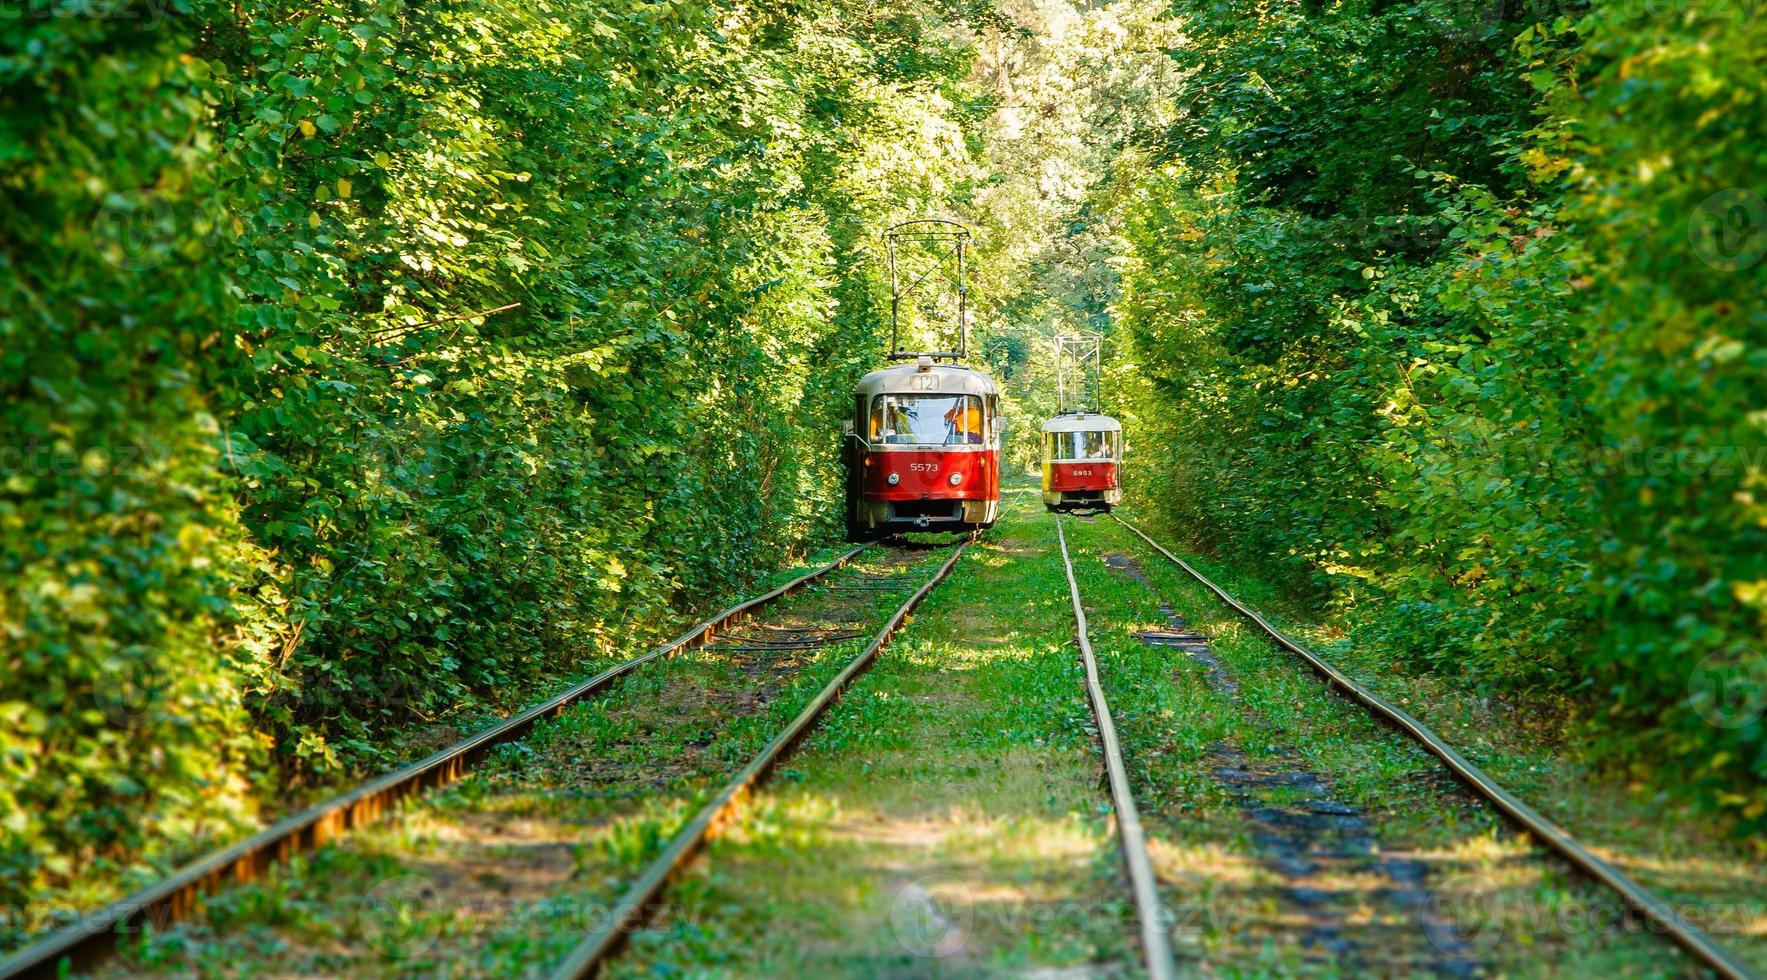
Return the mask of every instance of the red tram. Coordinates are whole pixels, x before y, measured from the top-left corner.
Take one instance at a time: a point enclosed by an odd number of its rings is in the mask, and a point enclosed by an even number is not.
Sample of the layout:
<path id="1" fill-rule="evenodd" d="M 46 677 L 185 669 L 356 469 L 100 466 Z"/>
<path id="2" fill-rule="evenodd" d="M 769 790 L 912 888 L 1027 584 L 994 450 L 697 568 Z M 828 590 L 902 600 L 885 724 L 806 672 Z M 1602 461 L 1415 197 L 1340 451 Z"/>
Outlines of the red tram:
<path id="1" fill-rule="evenodd" d="M 849 538 L 858 541 L 906 531 L 973 531 L 991 527 L 998 517 L 1000 494 L 1000 451 L 1003 433 L 997 386 L 989 376 L 961 365 L 967 350 L 967 310 L 964 271 L 970 232 L 958 222 L 936 218 L 905 221 L 886 231 L 891 291 L 891 360 L 912 362 L 868 373 L 857 384 L 852 416 L 845 424 L 844 457 L 847 470 L 846 519 Z M 917 333 L 954 328 L 956 344 L 950 350 L 905 352 L 900 344 L 905 323 Z"/>
<path id="2" fill-rule="evenodd" d="M 1099 509 L 1107 512 L 1121 501 L 1120 466 L 1123 454 L 1122 426 L 1115 418 L 1097 413 L 1076 412 L 1056 416 L 1042 426 L 1044 444 L 1043 499 L 1048 510 Z"/>
<path id="3" fill-rule="evenodd" d="M 938 363 L 924 354 L 912 364 L 870 372 L 857 384 L 853 417 L 846 425 L 848 536 L 857 541 L 905 531 L 968 531 L 992 527 L 999 511 L 1001 427 L 997 385 L 985 374 L 956 364 Z"/>

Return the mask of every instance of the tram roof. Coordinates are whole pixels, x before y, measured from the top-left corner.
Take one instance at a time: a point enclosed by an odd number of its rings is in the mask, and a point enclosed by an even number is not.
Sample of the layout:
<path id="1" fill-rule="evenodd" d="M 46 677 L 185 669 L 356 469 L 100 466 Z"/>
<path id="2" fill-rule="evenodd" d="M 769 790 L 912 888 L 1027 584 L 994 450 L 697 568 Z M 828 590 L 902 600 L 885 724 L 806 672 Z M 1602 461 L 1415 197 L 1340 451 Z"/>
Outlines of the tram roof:
<path id="1" fill-rule="evenodd" d="M 999 393 L 995 382 L 984 373 L 960 365 L 943 363 L 909 364 L 877 370 L 864 375 L 858 383 L 857 393 L 868 397 L 878 394 L 911 393 L 993 395 Z M 929 375 L 934 378 L 931 387 L 920 387 L 911 379 Z"/>
<path id="2" fill-rule="evenodd" d="M 1041 431 L 1048 433 L 1058 432 L 1121 431 L 1122 427 L 1120 422 L 1112 417 L 1101 413 L 1068 413 L 1052 418 L 1043 424 Z"/>

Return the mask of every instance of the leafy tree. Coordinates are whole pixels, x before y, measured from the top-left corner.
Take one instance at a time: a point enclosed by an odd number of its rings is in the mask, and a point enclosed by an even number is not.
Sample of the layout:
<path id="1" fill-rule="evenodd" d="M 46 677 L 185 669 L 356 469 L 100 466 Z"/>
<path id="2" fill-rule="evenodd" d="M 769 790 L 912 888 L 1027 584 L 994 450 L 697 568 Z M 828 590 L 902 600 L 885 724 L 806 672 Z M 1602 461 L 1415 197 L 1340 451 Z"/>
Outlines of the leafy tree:
<path id="1" fill-rule="evenodd" d="M 884 226 L 962 200 L 971 182 L 967 23 L 989 18 L 985 5 L 868 5 L 844 0 L 739 3 L 333 0 L 174 5 L 157 18 L 22 18 L 0 22 L 1 354 L 7 389 L 0 582 L 0 906 L 61 887 L 86 868 L 148 874 L 252 818 L 266 793 L 383 760 L 389 731 L 628 648 L 634 630 L 685 604 L 729 589 L 836 531 L 836 441 L 850 383 L 880 355 L 873 242 Z"/>
<path id="2" fill-rule="evenodd" d="M 1609 758 L 1715 807 L 1746 832 L 1767 818 L 1767 732 L 1753 695 L 1763 689 L 1754 486 L 1760 466 L 1753 346 L 1760 327 L 1762 268 L 1744 240 L 1762 221 L 1748 177 L 1761 167 L 1759 73 L 1741 67 L 1761 45 L 1761 24 L 1736 6 L 1687 7 L 1669 18 L 1631 4 L 1566 8 L 1452 4 L 1176 4 L 1187 42 L 1172 51 L 1187 80 L 1174 123 L 1148 126 L 1156 166 L 1123 201 L 1132 249 L 1121 313 L 1134 364 L 1142 494 L 1199 542 L 1288 582 L 1296 594 L 1338 611 L 1361 639 L 1493 692 L 1558 697 Z"/>

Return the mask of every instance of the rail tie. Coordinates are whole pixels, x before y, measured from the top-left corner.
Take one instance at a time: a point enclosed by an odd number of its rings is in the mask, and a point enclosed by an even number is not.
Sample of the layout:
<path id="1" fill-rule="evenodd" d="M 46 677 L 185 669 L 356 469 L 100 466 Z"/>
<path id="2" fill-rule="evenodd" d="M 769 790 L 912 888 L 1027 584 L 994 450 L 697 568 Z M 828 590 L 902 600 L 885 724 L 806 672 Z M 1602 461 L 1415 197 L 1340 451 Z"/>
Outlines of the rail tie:
<path id="1" fill-rule="evenodd" d="M 1543 841 L 1574 866 L 1620 895 L 1627 903 L 1702 964 L 1729 980 L 1753 980 L 1758 975 L 1735 954 L 1686 920 L 1665 901 L 1598 856 L 1496 782 L 1416 718 L 1377 695 L 1280 630 L 1138 528 L 1113 513 L 1111 517 L 1215 594 L 1219 599 L 1266 632 L 1280 646 L 1304 659 L 1311 667 L 1364 706 L 1409 735 L 1440 759 L 1456 776 L 1529 833 Z"/>

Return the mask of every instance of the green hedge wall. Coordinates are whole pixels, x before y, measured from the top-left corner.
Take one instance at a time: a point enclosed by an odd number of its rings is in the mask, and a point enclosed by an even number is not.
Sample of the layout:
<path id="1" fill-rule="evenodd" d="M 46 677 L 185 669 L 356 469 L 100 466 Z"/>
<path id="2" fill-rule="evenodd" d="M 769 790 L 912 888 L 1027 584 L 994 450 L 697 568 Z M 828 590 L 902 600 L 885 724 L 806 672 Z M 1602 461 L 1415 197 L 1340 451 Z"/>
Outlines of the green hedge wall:
<path id="1" fill-rule="evenodd" d="M 264 792 L 375 758 L 390 729 L 623 645 L 622 636 L 681 601 L 731 588 L 836 529 L 835 438 L 848 384 L 880 354 L 871 247 L 886 224 L 943 207 L 969 187 L 966 20 L 986 10 L 828 2 L 349 2 L 29 7 L 0 23 L 0 453 L 0 883 L 0 907 L 54 893 L 87 868 L 126 884 L 252 817 Z"/>
<path id="2" fill-rule="evenodd" d="M 1176 4 L 1190 41 L 1174 53 L 1190 80 L 1178 124 L 1149 141 L 1153 161 L 1126 204 L 1134 253 L 1122 313 L 1134 361 L 1141 495 L 1198 541 L 1286 583 L 1295 594 L 1338 612 L 1362 640 L 1504 695 L 1563 699 L 1583 730 L 1616 765 L 1703 802 L 1749 833 L 1767 820 L 1767 660 L 1763 660 L 1762 415 L 1767 342 L 1767 215 L 1760 204 L 1767 140 L 1759 52 L 1767 47 L 1767 26 L 1743 6 L 1720 4 L 1483 5 L 1426 0 L 1420 3 Z"/>

